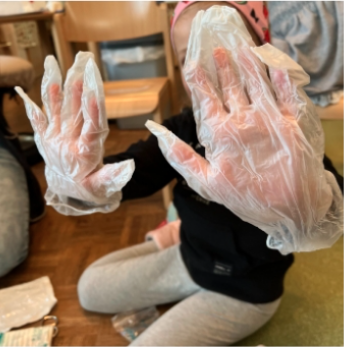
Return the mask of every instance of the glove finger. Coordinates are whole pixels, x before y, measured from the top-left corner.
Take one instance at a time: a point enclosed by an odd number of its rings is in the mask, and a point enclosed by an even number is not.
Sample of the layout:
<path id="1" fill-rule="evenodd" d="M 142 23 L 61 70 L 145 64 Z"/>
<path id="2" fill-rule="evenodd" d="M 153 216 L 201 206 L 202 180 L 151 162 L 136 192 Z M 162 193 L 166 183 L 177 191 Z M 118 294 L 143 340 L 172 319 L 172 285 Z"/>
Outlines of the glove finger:
<path id="1" fill-rule="evenodd" d="M 22 89 L 21 87 L 15 87 L 16 92 L 18 93 L 23 100 L 25 105 L 27 115 L 31 123 L 33 129 L 35 133 L 35 139 L 37 139 L 37 135 L 41 139 L 44 135 L 47 129 L 48 125 L 48 121 L 46 116 L 41 110 L 29 97 Z"/>
<path id="2" fill-rule="evenodd" d="M 74 137 L 76 133 L 80 134 L 83 122 L 82 105 L 82 92 L 84 77 L 86 66 L 89 59 L 93 59 L 93 54 L 90 52 L 79 52 L 76 56 L 72 67 L 68 71 L 65 83 L 64 84 L 64 98 L 61 117 L 62 127 L 63 133 Z"/>
<path id="3" fill-rule="evenodd" d="M 239 50 L 236 63 L 239 65 L 239 69 L 242 76 L 244 77 L 245 85 L 248 95 L 252 104 L 254 104 L 259 107 L 267 102 L 271 103 L 275 103 L 275 97 L 273 94 L 273 89 L 264 66 L 255 55 L 248 47 L 244 47 Z"/>
<path id="4" fill-rule="evenodd" d="M 197 153 L 187 144 L 163 126 L 149 120 L 146 122 L 146 126 L 158 139 L 159 146 L 163 154 L 172 167 L 181 174 L 188 183 L 188 185 L 200 194 L 206 199 L 210 199 L 206 186 L 207 186 L 207 176 L 209 164 L 207 160 L 202 157 Z"/>
<path id="5" fill-rule="evenodd" d="M 51 111 L 50 114 L 48 130 L 48 134 L 54 136 L 60 133 L 61 129 L 61 114 L 62 96 L 61 89 L 60 85 L 56 84 L 51 84 L 49 87 L 49 93 L 48 91 L 49 99 L 49 106 Z"/>
<path id="6" fill-rule="evenodd" d="M 222 102 L 218 96 L 212 83 L 207 77 L 204 70 L 200 67 L 197 67 L 195 74 L 195 83 L 193 86 L 192 93 L 194 109 L 194 115 L 197 126 L 197 135 L 200 143 L 205 147 L 207 152 L 212 153 L 216 144 L 214 141 L 214 133 L 219 134 L 219 129 L 224 123 L 227 117 L 227 113 L 225 110 Z"/>
<path id="7" fill-rule="evenodd" d="M 213 55 L 214 60 L 217 71 L 217 75 L 221 88 L 223 95 L 223 100 L 225 105 L 229 111 L 233 108 L 237 108 L 240 106 L 245 106 L 250 104 L 246 95 L 240 79 L 239 74 L 232 59 L 228 56 L 229 52 L 227 52 L 223 47 L 219 47 L 214 50 Z"/>
<path id="8" fill-rule="evenodd" d="M 61 112 L 61 107 L 63 98 L 61 84 L 62 86 L 62 78 L 60 70 L 57 62 L 54 56 L 47 56 L 44 63 L 44 67 L 45 71 L 42 79 L 41 92 L 42 100 L 49 122 L 49 123 L 54 123 L 57 117 L 58 119 Z M 57 121 L 59 124 L 59 119 Z M 53 126 L 55 127 L 55 123 Z"/>
<path id="9" fill-rule="evenodd" d="M 295 97 L 297 93 L 296 89 L 301 88 L 308 84 L 310 80 L 308 76 L 301 66 L 294 61 L 287 55 L 281 51 L 269 44 L 265 44 L 264 46 L 252 48 L 252 52 L 264 63 L 269 67 L 270 79 L 279 102 L 285 105 L 295 105 L 297 98 Z"/>
<path id="10" fill-rule="evenodd" d="M 105 110 L 105 102 L 103 84 L 99 71 L 93 59 L 89 59 L 85 69 L 82 99 L 82 105 L 84 122 L 81 133 L 80 140 L 83 143 L 88 146 L 97 146 L 103 144 L 109 131 Z"/>
<path id="11" fill-rule="evenodd" d="M 222 101 L 220 100 L 212 83 L 207 77 L 205 72 L 203 68 L 198 65 L 195 69 L 193 79 L 194 83 L 189 83 L 189 85 L 194 101 L 195 101 L 194 105 L 199 105 L 200 112 L 197 118 L 199 122 L 203 121 L 205 122 L 210 121 L 214 118 L 216 119 L 221 116 L 224 110 Z"/>
<path id="12" fill-rule="evenodd" d="M 76 80 L 72 86 L 72 112 L 71 123 L 73 123 L 71 129 L 71 136 L 74 138 L 78 138 L 80 135 L 83 124 L 82 107 L 81 108 L 82 103 L 81 99 L 82 99 L 83 86 L 83 82 L 80 80 Z"/>
<path id="13" fill-rule="evenodd" d="M 86 178 L 83 183 L 84 187 L 93 194 L 98 197 L 108 197 L 112 196 L 115 192 L 119 192 L 127 183 L 131 178 L 133 174 L 135 169 L 135 165 L 134 160 L 130 159 L 122 162 L 112 164 L 108 164 L 104 166 L 99 170 L 95 172 Z"/>

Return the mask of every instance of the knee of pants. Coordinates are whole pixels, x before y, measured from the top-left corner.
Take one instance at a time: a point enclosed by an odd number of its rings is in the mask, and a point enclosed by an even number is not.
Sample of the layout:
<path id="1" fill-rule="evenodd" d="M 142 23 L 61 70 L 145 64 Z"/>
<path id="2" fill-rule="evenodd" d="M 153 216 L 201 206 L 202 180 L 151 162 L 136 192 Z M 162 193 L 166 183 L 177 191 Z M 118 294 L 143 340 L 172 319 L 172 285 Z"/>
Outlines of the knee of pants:
<path id="1" fill-rule="evenodd" d="M 91 268 L 87 268 L 83 273 L 79 279 L 77 288 L 78 296 L 80 304 L 85 310 L 92 311 L 97 311 L 96 304 L 96 298 L 97 294 L 96 293 L 95 286 L 103 285 L 100 283 L 96 283 L 94 273 L 95 269 Z"/>
<path id="2" fill-rule="evenodd" d="M 0 243 L 1 241 L 0 250 L 0 277 L 4 276 L 21 263 L 27 258 L 28 252 L 28 226 L 21 232 L 19 232 L 20 237 L 15 237 L 18 235 L 13 235 L 9 234 L 5 235 L 0 235 Z M 6 234 L 6 230 L 1 230 L 0 233 Z"/>

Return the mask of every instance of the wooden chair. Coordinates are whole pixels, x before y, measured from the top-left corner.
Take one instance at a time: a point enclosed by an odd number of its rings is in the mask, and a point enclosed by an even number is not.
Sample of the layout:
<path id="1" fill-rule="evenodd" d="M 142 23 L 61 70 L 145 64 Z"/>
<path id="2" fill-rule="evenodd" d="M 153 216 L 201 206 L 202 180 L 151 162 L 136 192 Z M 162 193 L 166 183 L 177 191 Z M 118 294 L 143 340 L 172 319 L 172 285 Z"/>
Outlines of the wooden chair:
<path id="1" fill-rule="evenodd" d="M 98 42 L 105 41 L 124 40 L 147 36 L 159 33 L 163 34 L 168 77 L 104 82 L 107 117 L 111 119 L 135 116 L 152 113 L 155 121 L 161 123 L 172 107 L 173 112 L 177 112 L 176 92 L 174 87 L 175 83 L 175 70 L 170 40 L 168 12 L 166 4 L 157 5 L 154 1 L 138 1 L 134 2 L 128 1 L 119 2 L 115 1 L 108 2 L 104 1 L 83 1 L 79 2 L 65 2 L 65 13 L 54 15 L 53 26 L 52 30 L 59 62 L 64 76 L 73 63 L 74 57 L 71 44 L 75 42 L 87 42 L 89 50 L 95 53 L 96 61 L 101 70 Z M 164 187 L 163 194 L 165 208 L 171 200 L 171 192 L 169 187 Z"/>

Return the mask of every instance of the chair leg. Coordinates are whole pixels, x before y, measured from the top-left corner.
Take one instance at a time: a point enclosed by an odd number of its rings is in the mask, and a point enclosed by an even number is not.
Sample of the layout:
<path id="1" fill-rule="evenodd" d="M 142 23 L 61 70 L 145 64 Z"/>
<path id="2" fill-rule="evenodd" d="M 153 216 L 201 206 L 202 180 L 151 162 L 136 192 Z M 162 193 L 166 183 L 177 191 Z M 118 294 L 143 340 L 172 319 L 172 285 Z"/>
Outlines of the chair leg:
<path id="1" fill-rule="evenodd" d="M 22 151 L 20 143 L 18 138 L 18 134 L 12 132 L 10 128 L 4 115 L 4 97 L 6 93 L 12 93 L 12 89 L 10 88 L 0 89 L 0 131 L 8 141 L 10 141 L 16 148 L 20 153 Z"/>
<path id="2" fill-rule="evenodd" d="M 162 189 L 163 199 L 164 206 L 166 210 L 167 210 L 169 206 L 173 199 L 171 188 L 171 185 L 169 184 Z"/>
<path id="3" fill-rule="evenodd" d="M 158 123 L 161 124 L 166 117 L 163 116 L 165 116 L 165 112 L 168 106 L 170 106 L 169 104 L 169 100 L 168 89 L 161 98 L 158 106 L 153 116 L 153 120 Z M 172 194 L 172 188 L 171 184 L 166 185 L 162 190 L 163 200 L 164 206 L 167 210 L 169 206 L 173 199 Z"/>
<path id="4" fill-rule="evenodd" d="M 10 132 L 9 126 L 5 118 L 4 113 L 4 97 L 7 92 L 6 88 L 3 92 L 3 90 L 0 90 L 0 128 L 3 133 L 8 136 L 12 135 L 11 130 Z"/>
<path id="5" fill-rule="evenodd" d="M 159 104 L 157 108 L 154 112 L 153 117 L 153 121 L 159 124 L 162 124 L 163 120 L 163 112 L 162 112 L 163 110 L 160 103 Z"/>

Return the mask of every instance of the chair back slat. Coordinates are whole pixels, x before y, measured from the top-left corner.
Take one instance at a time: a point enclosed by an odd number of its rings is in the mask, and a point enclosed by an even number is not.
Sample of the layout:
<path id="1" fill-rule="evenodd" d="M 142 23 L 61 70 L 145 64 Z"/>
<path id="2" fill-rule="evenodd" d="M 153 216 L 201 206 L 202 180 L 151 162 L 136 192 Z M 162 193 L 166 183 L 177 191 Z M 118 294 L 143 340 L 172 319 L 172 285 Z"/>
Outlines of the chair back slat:
<path id="1" fill-rule="evenodd" d="M 95 42 L 117 40 L 124 40 L 151 35 L 163 32 L 163 26 L 161 12 L 155 2 L 150 1 L 74 1 L 66 3 L 66 10 L 63 19 L 64 34 L 67 41 L 74 42 L 83 42 L 90 41 Z"/>

